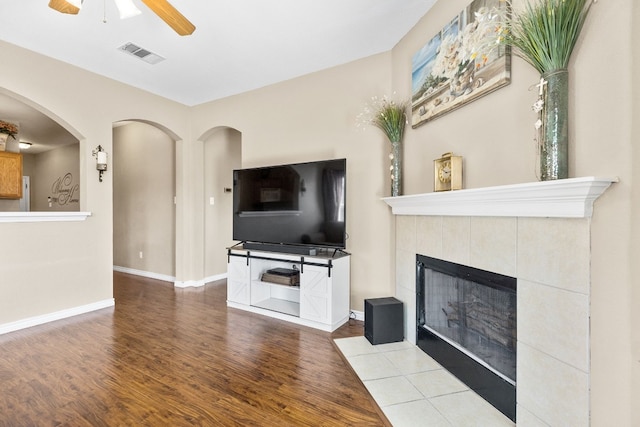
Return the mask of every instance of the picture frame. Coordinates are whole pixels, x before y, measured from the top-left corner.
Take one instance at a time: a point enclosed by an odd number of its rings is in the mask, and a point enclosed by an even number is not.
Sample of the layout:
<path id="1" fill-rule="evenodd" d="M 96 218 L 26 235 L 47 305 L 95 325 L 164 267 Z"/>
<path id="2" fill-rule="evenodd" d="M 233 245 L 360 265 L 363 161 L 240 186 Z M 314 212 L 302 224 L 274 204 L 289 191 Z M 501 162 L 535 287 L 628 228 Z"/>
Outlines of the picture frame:
<path id="1" fill-rule="evenodd" d="M 508 46 L 498 43 L 504 31 L 504 24 L 510 13 L 507 2 L 496 0 L 474 0 L 447 24 L 419 50 L 412 57 L 412 82 L 411 123 L 414 128 L 444 115 L 496 90 L 509 84 L 511 77 L 511 52 Z"/>

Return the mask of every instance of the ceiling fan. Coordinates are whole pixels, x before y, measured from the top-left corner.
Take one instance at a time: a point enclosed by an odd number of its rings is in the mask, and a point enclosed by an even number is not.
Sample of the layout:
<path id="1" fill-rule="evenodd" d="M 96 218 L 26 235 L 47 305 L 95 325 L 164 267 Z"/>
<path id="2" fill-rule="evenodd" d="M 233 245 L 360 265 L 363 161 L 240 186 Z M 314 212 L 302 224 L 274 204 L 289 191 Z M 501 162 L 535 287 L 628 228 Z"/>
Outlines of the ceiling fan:
<path id="1" fill-rule="evenodd" d="M 159 17 L 181 36 L 192 34 L 195 30 L 195 26 L 188 20 L 166 0 L 142 0 L 142 2 L 154 12 Z M 69 14 L 78 14 L 82 6 L 83 0 L 49 0 L 49 7 L 59 12 Z M 122 19 L 136 15 L 142 12 L 135 6 L 132 0 L 115 0 L 116 5 L 120 13 Z"/>

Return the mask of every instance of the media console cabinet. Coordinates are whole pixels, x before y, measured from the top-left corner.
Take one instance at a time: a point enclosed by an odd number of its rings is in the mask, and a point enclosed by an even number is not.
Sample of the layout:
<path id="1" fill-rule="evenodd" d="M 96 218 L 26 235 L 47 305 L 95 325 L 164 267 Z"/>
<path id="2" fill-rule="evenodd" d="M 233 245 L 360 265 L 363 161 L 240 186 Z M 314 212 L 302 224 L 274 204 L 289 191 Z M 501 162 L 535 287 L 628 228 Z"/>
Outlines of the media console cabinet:
<path id="1" fill-rule="evenodd" d="M 228 248 L 227 306 L 252 312 L 331 332 L 348 321 L 350 312 L 350 256 L 345 253 L 330 251 L 312 256 L 305 256 L 276 252 L 269 252 Z M 283 268 L 299 270 L 300 274 L 299 286 L 291 286 L 262 281 L 261 277 L 266 271 L 275 268 Z"/>

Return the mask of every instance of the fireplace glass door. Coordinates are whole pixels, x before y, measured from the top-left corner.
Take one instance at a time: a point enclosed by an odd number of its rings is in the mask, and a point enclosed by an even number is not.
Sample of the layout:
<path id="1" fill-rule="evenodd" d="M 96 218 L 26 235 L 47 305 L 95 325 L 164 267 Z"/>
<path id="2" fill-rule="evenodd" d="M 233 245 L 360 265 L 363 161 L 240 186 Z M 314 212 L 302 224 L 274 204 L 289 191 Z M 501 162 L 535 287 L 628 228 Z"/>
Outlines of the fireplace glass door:
<path id="1" fill-rule="evenodd" d="M 422 313 L 418 313 L 418 326 L 427 329 L 515 385 L 516 373 L 516 347 L 517 331 L 515 279 L 494 273 L 424 257 L 421 278 L 422 293 L 418 305 L 423 308 Z"/>

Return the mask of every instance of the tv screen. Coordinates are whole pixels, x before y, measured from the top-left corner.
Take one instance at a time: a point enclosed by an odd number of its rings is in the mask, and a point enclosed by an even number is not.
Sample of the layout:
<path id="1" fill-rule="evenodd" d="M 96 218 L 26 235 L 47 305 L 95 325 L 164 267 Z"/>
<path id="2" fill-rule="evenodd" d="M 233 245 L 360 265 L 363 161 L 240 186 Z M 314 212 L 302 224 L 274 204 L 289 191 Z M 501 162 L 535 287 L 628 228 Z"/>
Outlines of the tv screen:
<path id="1" fill-rule="evenodd" d="M 303 163 L 233 170 L 233 239 L 237 241 L 290 245 L 301 245 L 319 247 L 345 248 L 346 232 L 345 220 L 346 206 L 346 159 L 337 159 Z"/>

